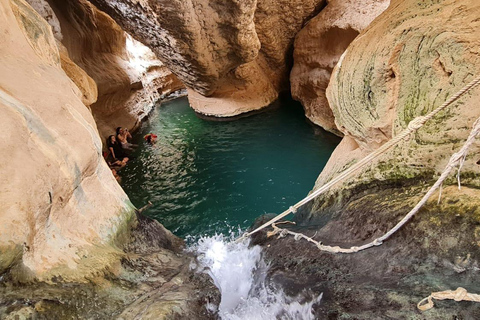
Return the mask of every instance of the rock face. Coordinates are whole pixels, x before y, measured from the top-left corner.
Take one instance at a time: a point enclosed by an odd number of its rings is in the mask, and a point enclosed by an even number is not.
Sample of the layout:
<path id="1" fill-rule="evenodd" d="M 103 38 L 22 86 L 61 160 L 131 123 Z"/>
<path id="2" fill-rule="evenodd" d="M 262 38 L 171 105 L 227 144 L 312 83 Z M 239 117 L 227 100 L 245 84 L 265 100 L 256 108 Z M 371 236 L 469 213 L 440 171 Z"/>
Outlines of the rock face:
<path id="1" fill-rule="evenodd" d="M 403 130 L 413 118 L 426 114 L 440 105 L 480 73 L 480 54 L 474 48 L 478 47 L 480 36 L 475 30 L 480 25 L 474 16 L 480 12 L 480 6 L 472 1 L 468 9 L 451 1 L 430 2 L 415 6 L 412 1 L 396 2 L 352 43 L 334 71 L 327 93 L 335 118 L 337 128 L 347 137 L 346 144 L 355 143 L 361 152 L 370 152 Z M 472 105 L 480 93 L 476 88 L 462 102 L 452 106 L 429 122 L 412 137 L 379 160 L 381 165 L 371 169 L 369 179 L 393 179 L 410 178 L 429 172 L 442 170 L 452 151 L 458 149 L 469 134 L 473 122 L 480 114 Z M 476 172 L 477 168 L 473 157 L 464 164 L 463 172 Z M 361 156 L 353 151 L 340 163 L 336 161 L 337 168 Z M 336 169 L 324 171 L 321 180 L 327 179 Z M 472 154 L 478 153 L 479 149 L 473 149 Z"/>
<path id="2" fill-rule="evenodd" d="M 158 222 L 137 214 L 136 224 L 130 233 L 130 239 L 120 263 L 107 271 L 105 277 L 94 277 L 87 283 L 64 283 L 60 281 L 54 284 L 36 283 L 25 286 L 12 285 L 7 277 L 3 277 L 0 286 L 0 319 L 140 319 L 214 319 L 215 315 L 204 307 L 207 302 L 218 304 L 220 295 L 208 275 L 195 273 L 189 268 L 194 259 L 184 254 L 182 241 L 167 230 Z"/>
<path id="3" fill-rule="evenodd" d="M 1 26 L 0 65 L 0 123 L 6 135 L 0 144 L 3 158 L 0 169 L 0 274 L 10 269 L 10 275 L 23 282 L 30 279 L 51 280 L 59 275 L 66 280 L 80 280 L 97 273 L 118 260 L 121 253 L 115 244 L 121 235 L 126 235 L 129 222 L 132 218 L 133 208 L 127 197 L 115 180 L 102 158 L 102 144 L 92 115 L 82 102 L 82 93 L 62 70 L 60 56 L 50 26 L 23 0 L 1 0 L 0 5 Z"/>
<path id="4" fill-rule="evenodd" d="M 179 79 L 189 87 L 189 99 L 192 106 L 197 112 L 207 115 L 227 117 L 262 108 L 277 98 L 279 91 L 288 89 L 288 73 L 291 63 L 288 58 L 292 49 L 293 38 L 307 20 L 316 14 L 325 4 L 324 0 L 293 1 L 281 0 L 241 1 L 223 1 L 183 0 L 149 2 L 106 0 L 94 0 L 93 3 L 113 17 L 120 25 L 137 39 L 149 47 Z"/>
<path id="5" fill-rule="evenodd" d="M 159 223 L 135 213 L 133 206 L 114 178 L 102 157 L 102 145 L 92 113 L 82 102 L 95 97 L 89 95 L 89 79 L 80 67 L 70 60 L 65 61 L 58 49 L 50 25 L 23 0 L 0 0 L 0 86 L 0 123 L 5 133 L 0 146 L 3 157 L 0 167 L 0 289 L 0 319 L 107 319 L 118 316 L 125 320 L 138 317 L 160 319 L 208 319 L 214 317 L 203 306 L 208 301 L 218 303 L 218 292 L 206 275 L 193 274 L 189 267 L 192 259 L 183 253 L 183 242 L 168 231 Z M 69 77 L 73 75 L 78 77 L 74 83 Z"/>
<path id="6" fill-rule="evenodd" d="M 471 149 L 461 170 L 462 189 L 457 189 L 455 177 L 451 177 L 442 190 L 441 202 L 437 204 L 439 194 L 434 195 L 416 216 L 382 245 L 354 254 L 332 254 L 318 251 L 313 244 L 290 237 L 276 241 L 259 236 L 257 240 L 265 245 L 267 257 L 272 261 L 271 277 L 294 288 L 304 288 L 307 283 L 315 283 L 313 290 L 325 293 L 318 309 L 319 318 L 393 318 L 426 319 L 457 318 L 474 319 L 480 316 L 478 306 L 472 303 L 436 302 L 438 309 L 422 314 L 416 310 L 416 303 L 433 292 L 465 287 L 469 292 L 480 293 L 480 287 L 476 281 L 480 264 L 479 227 L 480 167 L 475 163 L 479 160 L 480 144 L 476 143 Z M 337 127 L 345 136 L 317 181 L 317 188 L 399 133 L 413 119 L 434 109 L 480 74 L 480 19 L 480 2 L 473 0 L 460 2 L 451 0 L 433 1 L 397 0 L 353 41 L 335 68 L 327 92 Z M 360 246 L 382 235 L 394 226 L 412 209 L 443 170 L 451 154 L 462 146 L 480 112 L 476 102 L 480 99 L 479 86 L 461 100 L 431 120 L 415 134 L 328 193 L 318 198 L 297 214 L 297 221 L 303 232 L 324 244 L 343 247 Z M 296 252 L 288 256 L 284 252 Z"/>
<path id="7" fill-rule="evenodd" d="M 331 72 L 349 45 L 361 31 L 367 27 L 372 21 L 388 7 L 390 0 L 355 1 L 351 0 L 345 1 L 333 0 L 328 2 L 328 5 L 296 35 L 294 47 L 294 64 L 290 74 L 291 90 L 293 98 L 301 102 L 304 107 L 307 118 L 314 123 L 335 134 L 342 135 L 334 123 L 334 117 L 327 100 L 325 92 L 330 80 Z"/>
<path id="8" fill-rule="evenodd" d="M 183 84 L 161 63 L 149 49 L 129 36 L 108 16 L 97 9 L 87 1 L 62 1 L 52 0 L 48 2 L 36 0 L 30 0 L 57 32 L 55 33 L 62 56 L 62 66 L 69 75 L 83 92 L 91 92 L 92 86 L 84 83 L 94 82 L 94 90 L 98 89 L 98 96 L 94 99 L 86 99 L 85 103 L 91 106 L 101 137 L 105 138 L 114 132 L 116 127 L 122 126 L 134 129 L 139 123 L 150 111 L 158 99 L 174 91 L 184 88 Z"/>

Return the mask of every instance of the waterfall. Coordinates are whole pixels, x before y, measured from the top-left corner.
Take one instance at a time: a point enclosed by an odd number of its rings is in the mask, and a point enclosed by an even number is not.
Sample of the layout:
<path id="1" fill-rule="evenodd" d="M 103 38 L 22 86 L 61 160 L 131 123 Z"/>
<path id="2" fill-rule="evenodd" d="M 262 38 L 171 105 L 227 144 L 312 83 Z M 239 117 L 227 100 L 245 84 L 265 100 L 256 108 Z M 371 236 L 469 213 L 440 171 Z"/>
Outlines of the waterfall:
<path id="1" fill-rule="evenodd" d="M 196 253 L 198 265 L 193 266 L 197 271 L 208 273 L 221 294 L 221 301 L 219 306 L 207 305 L 207 309 L 213 312 L 217 311 L 222 320 L 235 320 L 246 319 L 250 320 L 277 319 L 314 319 L 312 306 L 321 301 L 322 294 L 306 302 L 304 297 L 289 297 L 284 292 L 265 281 L 268 267 L 263 259 L 261 247 L 257 246 L 249 247 L 249 239 L 239 243 L 233 242 L 233 236 L 229 239 L 221 234 L 210 237 L 203 237 L 189 249 Z"/>

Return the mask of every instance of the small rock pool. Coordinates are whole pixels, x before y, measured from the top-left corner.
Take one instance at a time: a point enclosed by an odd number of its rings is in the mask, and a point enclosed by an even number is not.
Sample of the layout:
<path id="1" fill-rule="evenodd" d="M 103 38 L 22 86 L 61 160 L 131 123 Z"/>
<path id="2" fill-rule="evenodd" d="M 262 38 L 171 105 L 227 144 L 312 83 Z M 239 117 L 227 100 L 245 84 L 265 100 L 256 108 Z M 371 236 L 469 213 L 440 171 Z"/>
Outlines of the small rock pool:
<path id="1" fill-rule="evenodd" d="M 266 213 L 279 213 L 307 195 L 333 150 L 339 142 L 339 138 L 308 123 L 300 104 L 288 98 L 281 99 L 266 111 L 233 121 L 211 121 L 200 119 L 189 106 L 187 98 L 183 97 L 164 103 L 157 107 L 134 135 L 134 142 L 139 144 L 132 161 L 121 172 L 122 186 L 135 206 L 139 208 L 150 201 L 154 204 L 146 213 L 180 237 L 195 237 L 246 229 L 259 216 Z M 157 143 L 152 146 L 144 142 L 143 135 L 154 132 L 158 137 Z"/>

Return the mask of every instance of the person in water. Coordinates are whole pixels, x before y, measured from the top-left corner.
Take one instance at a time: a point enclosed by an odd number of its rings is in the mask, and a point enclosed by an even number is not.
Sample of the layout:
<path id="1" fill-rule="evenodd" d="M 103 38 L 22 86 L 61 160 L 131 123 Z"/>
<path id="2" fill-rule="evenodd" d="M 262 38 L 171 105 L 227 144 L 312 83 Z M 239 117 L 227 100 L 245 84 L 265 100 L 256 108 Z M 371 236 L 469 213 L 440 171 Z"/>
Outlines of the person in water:
<path id="1" fill-rule="evenodd" d="M 156 141 L 157 137 L 158 136 L 152 133 L 148 133 L 150 134 L 145 135 L 144 138 L 148 144 L 154 145 Z"/>
<path id="2" fill-rule="evenodd" d="M 130 143 L 129 141 L 131 141 L 132 137 L 130 133 L 127 128 L 118 127 L 116 131 L 117 133 L 116 139 L 120 144 L 123 150 L 130 151 L 128 152 L 133 152 L 134 148 L 138 147 L 138 145 Z"/>
<path id="3" fill-rule="evenodd" d="M 120 167 L 120 168 L 124 167 L 129 160 L 129 159 L 124 152 L 122 148 L 116 139 L 114 135 L 110 135 L 107 140 L 107 145 L 108 151 L 109 151 L 106 159 L 107 163 L 110 167 Z"/>

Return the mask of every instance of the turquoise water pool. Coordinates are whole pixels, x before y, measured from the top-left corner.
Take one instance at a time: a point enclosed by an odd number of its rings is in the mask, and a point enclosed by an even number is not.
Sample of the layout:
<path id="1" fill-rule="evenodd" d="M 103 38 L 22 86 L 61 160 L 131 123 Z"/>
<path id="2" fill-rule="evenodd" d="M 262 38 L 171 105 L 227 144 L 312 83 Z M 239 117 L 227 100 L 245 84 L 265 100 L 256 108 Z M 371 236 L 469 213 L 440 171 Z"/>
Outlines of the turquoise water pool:
<path id="1" fill-rule="evenodd" d="M 314 127 L 305 119 L 301 105 L 289 99 L 284 99 L 265 112 L 234 121 L 216 122 L 199 119 L 189 106 L 187 98 L 180 98 L 160 105 L 134 135 L 134 141 L 140 145 L 134 154 L 135 158 L 121 173 L 123 187 L 135 206 L 140 207 L 150 201 L 154 204 L 145 214 L 156 219 L 177 235 L 183 237 L 227 233 L 233 228 L 247 228 L 259 216 L 266 213 L 279 213 L 308 194 L 319 174 L 339 140 L 336 136 Z M 158 135 L 158 141 L 153 147 L 143 142 L 143 136 L 151 132 Z"/>

